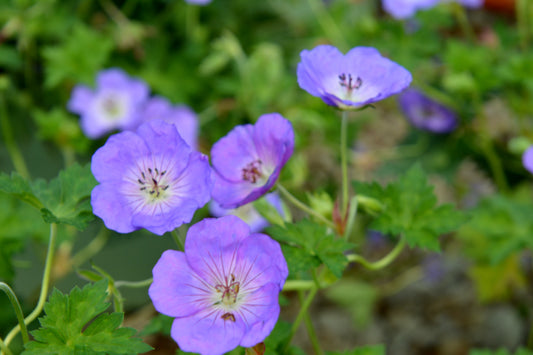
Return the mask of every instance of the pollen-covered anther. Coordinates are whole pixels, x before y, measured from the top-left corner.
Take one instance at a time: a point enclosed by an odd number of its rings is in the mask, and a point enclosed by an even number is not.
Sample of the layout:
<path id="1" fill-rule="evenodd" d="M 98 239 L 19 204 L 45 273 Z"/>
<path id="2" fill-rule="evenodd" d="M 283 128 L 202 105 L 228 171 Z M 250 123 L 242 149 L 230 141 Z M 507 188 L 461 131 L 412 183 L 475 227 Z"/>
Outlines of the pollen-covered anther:
<path id="1" fill-rule="evenodd" d="M 242 176 L 243 180 L 248 181 L 252 183 L 256 183 L 258 181 L 257 180 L 261 178 L 263 174 L 262 174 L 260 169 L 262 164 L 261 160 L 258 159 L 246 165 L 247 166 L 242 169 Z"/>
<path id="2" fill-rule="evenodd" d="M 161 194 L 169 188 L 169 185 L 164 182 L 163 178 L 167 171 L 161 171 L 156 168 L 148 168 L 146 172 L 142 171 L 141 173 L 141 177 L 137 179 L 137 181 L 141 187 L 138 189 L 141 191 L 147 191 L 151 196 L 156 197 L 160 197 Z"/>
<path id="3" fill-rule="evenodd" d="M 235 316 L 231 313 L 228 312 L 228 313 L 223 314 L 221 317 L 224 321 L 229 320 L 233 322 L 235 322 Z"/>
<path id="4" fill-rule="evenodd" d="M 361 78 L 357 77 L 354 81 L 351 74 L 345 75 L 347 74 L 343 73 L 338 76 L 339 80 L 339 84 L 340 86 L 345 88 L 349 91 L 351 91 L 355 89 L 359 89 L 363 83 Z"/>

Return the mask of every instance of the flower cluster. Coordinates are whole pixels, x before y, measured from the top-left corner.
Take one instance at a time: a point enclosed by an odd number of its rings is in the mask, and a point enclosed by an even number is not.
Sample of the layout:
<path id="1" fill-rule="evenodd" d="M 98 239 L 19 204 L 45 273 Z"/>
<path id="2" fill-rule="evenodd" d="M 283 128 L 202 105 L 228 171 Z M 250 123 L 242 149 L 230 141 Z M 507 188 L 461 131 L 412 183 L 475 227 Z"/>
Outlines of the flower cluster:
<path id="1" fill-rule="evenodd" d="M 279 244 L 265 234 L 251 234 L 248 225 L 235 216 L 227 216 L 217 219 L 206 219 L 192 226 L 187 233 L 184 252 L 166 250 L 153 269 L 153 282 L 149 289 L 149 295 L 157 311 L 166 315 L 176 318 L 172 325 L 171 334 L 183 351 L 197 352 L 203 355 L 219 355 L 231 350 L 238 346 L 251 347 L 264 340 L 274 327 L 280 312 L 278 296 L 288 275 L 288 268 Z"/>
<path id="2" fill-rule="evenodd" d="M 291 123 L 278 113 L 263 114 L 255 123 L 235 127 L 211 147 L 211 169 L 207 157 L 190 147 L 196 147 L 197 120 L 193 112 L 183 107 L 173 107 L 165 98 L 155 97 L 149 100 L 147 88 L 137 81 L 126 78 L 124 73 L 114 70 L 114 78 L 123 85 L 110 86 L 106 71 L 99 76 L 98 89 L 95 93 L 84 87 L 75 88 L 69 107 L 82 115 L 82 119 L 95 137 L 114 129 L 126 130 L 114 135 L 93 155 L 91 169 L 99 184 L 93 189 L 91 198 L 94 214 L 101 217 L 107 227 L 121 233 L 127 233 L 142 228 L 161 235 L 191 221 L 195 211 L 213 198 L 213 214 L 239 213 L 254 217 L 254 212 L 250 205 L 247 211 L 229 211 L 221 209 L 241 208 L 264 195 L 273 187 L 294 149 L 294 131 Z M 235 215 L 230 214 L 216 219 L 205 219 L 190 227 L 185 242 L 185 252 L 166 250 L 153 269 L 153 281 L 148 293 L 159 312 L 175 318 L 170 332 L 182 350 L 208 355 L 222 354 L 238 346 L 251 347 L 263 341 L 274 327 L 280 311 L 278 297 L 288 275 L 288 268 L 279 244 L 266 235 L 257 232 L 266 225 L 264 219 L 250 226 Z M 312 50 L 302 52 L 302 61 L 298 67 L 298 81 L 303 88 L 331 105 L 346 109 L 354 109 L 380 100 L 405 89 L 411 83 L 411 75 L 405 68 L 381 56 L 374 48 L 356 47 L 345 56 L 332 46 L 320 46 Z M 278 210 L 282 210 L 278 195 L 269 195 L 268 199 Z M 115 123 L 93 128 L 102 121 Z"/>
<path id="3" fill-rule="evenodd" d="M 448 133 L 454 130 L 457 126 L 458 122 L 456 114 L 452 110 L 428 97 L 416 89 L 408 89 L 398 97 L 400 107 L 411 124 L 420 129 L 435 133 Z"/>
<path id="4" fill-rule="evenodd" d="M 345 56 L 335 47 L 328 45 L 320 45 L 311 50 L 305 50 L 300 53 L 301 60 L 297 68 L 298 83 L 300 87 L 314 96 L 320 97 L 327 104 L 344 110 L 357 109 L 361 107 L 378 101 L 400 92 L 410 85 L 412 78 L 411 74 L 406 69 L 394 62 L 381 56 L 375 48 L 367 47 L 354 47 Z"/>
<path id="5" fill-rule="evenodd" d="M 197 117 L 191 109 L 185 106 L 172 106 L 166 99 L 159 97 L 149 98 L 149 85 L 138 79 L 132 78 L 121 69 L 113 68 L 99 72 L 96 79 L 96 86 L 95 91 L 84 85 L 78 85 L 74 87 L 67 108 L 72 112 L 81 115 L 80 124 L 85 135 L 90 138 L 97 139 L 113 131 L 134 130 L 146 121 L 153 119 L 162 119 L 175 125 L 182 136 L 191 147 L 196 148 L 197 144 L 198 126 Z"/>

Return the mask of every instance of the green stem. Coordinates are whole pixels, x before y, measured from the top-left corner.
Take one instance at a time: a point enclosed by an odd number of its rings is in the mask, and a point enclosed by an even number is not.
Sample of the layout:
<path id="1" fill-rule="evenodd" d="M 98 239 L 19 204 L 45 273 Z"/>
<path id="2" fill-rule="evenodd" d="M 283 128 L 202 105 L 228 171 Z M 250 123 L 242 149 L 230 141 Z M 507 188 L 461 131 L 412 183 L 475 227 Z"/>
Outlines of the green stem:
<path id="1" fill-rule="evenodd" d="M 345 216 L 347 209 L 349 197 L 348 182 L 348 174 L 347 151 L 347 128 L 348 112 L 343 110 L 342 115 L 341 131 L 340 146 L 341 164 L 342 182 L 342 208 L 341 212 L 343 217 Z"/>
<path id="2" fill-rule="evenodd" d="M 114 286 L 117 288 L 121 287 L 140 288 L 149 286 L 153 282 L 153 278 L 149 278 L 149 279 L 138 281 L 123 281 L 119 280 L 114 282 Z"/>
<path id="3" fill-rule="evenodd" d="M 22 335 L 24 345 L 29 341 L 29 336 L 27 328 L 24 322 L 24 317 L 22 309 L 14 291 L 4 282 L 0 282 L 0 290 L 4 291 L 8 297 L 16 314 L 18 321 L 22 331 L 21 333 Z"/>
<path id="4" fill-rule="evenodd" d="M 504 193 L 508 191 L 508 185 L 504 170 L 500 159 L 495 152 L 494 147 L 489 137 L 483 139 L 482 137 L 481 148 L 488 162 L 496 183 L 500 191 Z"/>
<path id="5" fill-rule="evenodd" d="M 374 270 L 378 270 L 384 268 L 394 261 L 396 258 L 402 251 L 406 244 L 405 238 L 402 236 L 397 244 L 394 249 L 389 252 L 386 256 L 379 260 L 375 262 L 369 262 L 364 258 L 358 255 L 354 254 L 347 255 L 348 262 L 357 262 L 361 264 L 368 269 Z"/>
<path id="6" fill-rule="evenodd" d="M 324 353 L 320 345 L 314 326 L 308 313 L 306 313 L 304 317 L 304 321 L 310 341 L 314 350 L 316 355 L 323 355 Z M 304 295 L 302 291 L 298 291 L 298 296 L 301 304 L 304 302 Z"/>
<path id="7" fill-rule="evenodd" d="M 348 241 L 352 231 L 356 216 L 357 216 L 358 206 L 358 200 L 357 196 L 353 196 L 350 202 L 348 214 L 348 217 L 346 225 L 344 232 L 344 236 L 343 236 L 346 241 Z"/>
<path id="8" fill-rule="evenodd" d="M 286 281 L 283 287 L 283 291 L 291 291 L 304 290 L 308 290 L 314 287 L 315 286 L 315 282 L 314 281 L 306 280 L 290 280 Z"/>
<path id="9" fill-rule="evenodd" d="M 57 225 L 53 223 L 50 226 L 50 234 L 47 254 L 45 264 L 45 268 L 43 273 L 43 277 L 39 299 L 37 305 L 33 311 L 24 319 L 24 323 L 27 325 L 37 318 L 42 311 L 47 297 L 50 284 L 50 278 L 54 255 L 57 230 Z M 12 340 L 21 329 L 20 325 L 16 325 L 8 334 L 5 340 L 6 345 L 9 345 Z"/>
<path id="10" fill-rule="evenodd" d="M 4 142 L 14 166 L 16 171 L 25 179 L 29 179 L 30 176 L 22 154 L 17 145 L 15 141 L 9 120 L 6 105 L 3 94 L 0 94 L 0 122 L 3 133 Z"/>
<path id="11" fill-rule="evenodd" d="M 102 228 L 95 238 L 86 246 L 72 257 L 71 262 L 74 267 L 77 267 L 89 260 L 101 250 L 106 245 L 109 236 L 107 228 L 103 227 Z"/>
<path id="12" fill-rule="evenodd" d="M 278 182 L 277 187 L 281 195 L 294 205 L 294 206 L 307 213 L 313 216 L 334 230 L 336 228 L 334 224 L 323 216 L 299 200 L 294 196 L 280 184 Z"/>
<path id="13" fill-rule="evenodd" d="M 465 36 L 471 43 L 475 42 L 475 34 L 469 21 L 465 9 L 461 4 L 457 3 L 450 4 L 453 8 L 454 14 Z"/>
<path id="14" fill-rule="evenodd" d="M 291 342 L 293 337 L 298 329 L 308 310 L 315 296 L 318 291 L 318 289 L 315 284 L 312 289 L 311 289 L 303 303 L 301 308 L 293 324 L 288 338 L 287 338 L 283 353 L 287 353 Z"/>
<path id="15" fill-rule="evenodd" d="M 331 40 L 339 47 L 339 46 L 346 50 L 350 48 L 335 20 L 331 16 L 328 10 L 325 6 L 323 0 L 308 0 L 308 3 L 311 9 L 319 24 L 322 28 L 326 35 Z"/>
<path id="16" fill-rule="evenodd" d="M 9 349 L 2 339 L 0 337 L 0 349 L 3 354 L 8 355 L 13 355 L 13 354 Z"/>
<path id="17" fill-rule="evenodd" d="M 179 229 L 174 229 L 171 233 L 172 236 L 178 247 L 179 252 L 180 251 L 184 251 L 184 244 L 181 240 L 178 230 Z"/>

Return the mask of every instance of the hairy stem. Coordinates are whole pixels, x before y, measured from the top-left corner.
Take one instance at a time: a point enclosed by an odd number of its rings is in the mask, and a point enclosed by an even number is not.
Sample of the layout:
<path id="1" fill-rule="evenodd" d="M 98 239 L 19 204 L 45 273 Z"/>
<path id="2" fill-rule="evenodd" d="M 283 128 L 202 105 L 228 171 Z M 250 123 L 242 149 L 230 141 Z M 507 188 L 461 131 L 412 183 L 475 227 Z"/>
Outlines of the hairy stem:
<path id="1" fill-rule="evenodd" d="M 27 325 L 37 318 L 42 311 L 47 297 L 50 284 L 50 277 L 53 261 L 55 249 L 55 245 L 57 232 L 57 225 L 53 223 L 50 226 L 50 234 L 47 254 L 45 264 L 45 266 L 39 299 L 37 305 L 33 311 L 25 318 L 24 323 Z M 21 329 L 20 325 L 16 325 L 8 334 L 5 340 L 6 345 L 8 345 L 18 333 Z"/>
<path id="2" fill-rule="evenodd" d="M 149 278 L 149 279 L 138 281 L 123 281 L 119 280 L 114 282 L 114 286 L 117 288 L 121 287 L 140 288 L 149 286 L 153 282 L 153 278 Z"/>
<path id="3" fill-rule="evenodd" d="M 296 207 L 312 216 L 316 218 L 334 230 L 336 228 L 334 224 L 323 216 L 299 200 L 287 190 L 280 184 L 278 182 L 277 187 L 280 192 L 280 194 Z"/>
<path id="4" fill-rule="evenodd" d="M 384 257 L 376 262 L 372 262 L 368 261 L 360 255 L 354 254 L 347 255 L 348 262 L 357 262 L 361 264 L 368 269 L 374 270 L 378 270 L 384 268 L 394 261 L 397 257 L 402 251 L 406 244 L 405 238 L 402 236 L 399 241 L 397 245 Z"/>
<path id="5" fill-rule="evenodd" d="M 283 353 L 287 353 L 289 347 L 293 337 L 298 329 L 302 321 L 306 315 L 309 308 L 318 290 L 315 284 L 310 291 L 305 299 L 299 312 L 293 324 L 288 338 L 287 338 Z"/>
<path id="6" fill-rule="evenodd" d="M 283 287 L 283 291 L 293 291 L 304 290 L 308 290 L 314 287 L 315 286 L 315 282 L 314 281 L 306 280 L 290 280 L 286 281 Z"/>
<path id="7" fill-rule="evenodd" d="M 72 257 L 71 262 L 74 267 L 77 267 L 89 260 L 100 251 L 101 251 L 107 242 L 109 236 L 108 231 L 104 226 L 102 228 L 95 238 L 86 246 L 81 250 L 79 251 Z"/>
<path id="8" fill-rule="evenodd" d="M 343 219 L 345 215 L 347 210 L 349 197 L 348 180 L 348 174 L 347 151 L 347 128 L 348 112 L 343 110 L 342 115 L 341 131 L 340 144 L 341 168 L 342 180 L 342 204 L 341 215 Z"/>
<path id="9" fill-rule="evenodd" d="M 16 314 L 19 325 L 21 328 L 22 339 L 24 344 L 29 341 L 29 336 L 27 328 L 24 322 L 24 317 L 22 309 L 14 291 L 4 282 L 0 282 L 0 290 L 4 291 L 8 297 Z"/>
<path id="10" fill-rule="evenodd" d="M 2 339 L 0 337 L 0 351 L 2 354 L 9 355 L 13 355 L 13 354 L 9 349 Z"/>
<path id="11" fill-rule="evenodd" d="M 314 326 L 308 313 L 306 313 L 304 317 L 304 321 L 309 338 L 316 355 L 323 355 L 324 353 L 320 345 Z M 303 291 L 299 291 L 298 296 L 301 304 L 304 302 L 304 295 Z"/>

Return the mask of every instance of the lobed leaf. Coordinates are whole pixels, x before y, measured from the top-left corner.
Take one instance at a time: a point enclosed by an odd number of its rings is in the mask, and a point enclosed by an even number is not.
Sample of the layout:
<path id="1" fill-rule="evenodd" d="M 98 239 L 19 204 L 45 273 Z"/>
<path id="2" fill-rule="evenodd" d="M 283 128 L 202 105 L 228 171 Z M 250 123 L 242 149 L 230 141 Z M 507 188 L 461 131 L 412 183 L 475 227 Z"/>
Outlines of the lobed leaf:
<path id="1" fill-rule="evenodd" d="M 45 222 L 50 223 L 59 223 L 68 224 L 74 226 L 80 230 L 84 229 L 87 225 L 94 217 L 89 199 L 92 189 L 96 185 L 96 181 L 91 173 L 89 164 L 82 166 L 75 164 L 65 170 L 61 171 L 58 177 L 53 179 L 48 183 L 41 179 L 36 180 L 30 183 L 15 172 L 10 176 L 3 174 L 0 175 L 0 190 L 12 195 L 22 200 L 39 209 Z"/>
<path id="2" fill-rule="evenodd" d="M 110 306 L 106 301 L 108 280 L 102 280 L 96 283 L 86 285 L 82 290 L 75 286 L 68 296 L 55 289 L 44 307 L 46 315 L 38 319 L 42 327 L 31 332 L 35 339 L 25 345 L 24 355 L 39 354 L 124 354 L 148 352 L 152 348 L 134 336 L 137 330 L 130 328 L 119 328 L 123 320 L 123 313 L 116 312 L 109 314 L 102 313 Z"/>
<path id="3" fill-rule="evenodd" d="M 427 177 L 419 165 L 415 165 L 395 182 L 383 187 L 376 183 L 362 183 L 354 182 L 355 189 L 359 194 L 379 200 L 383 205 L 381 213 L 377 215 L 370 227 L 385 234 L 394 235 L 404 235 L 409 246 L 439 251 L 440 247 L 438 236 L 453 231 L 466 221 L 466 215 L 458 211 L 452 205 L 445 205 L 437 206 L 437 200 L 433 192 L 433 188 L 428 182 Z"/>

